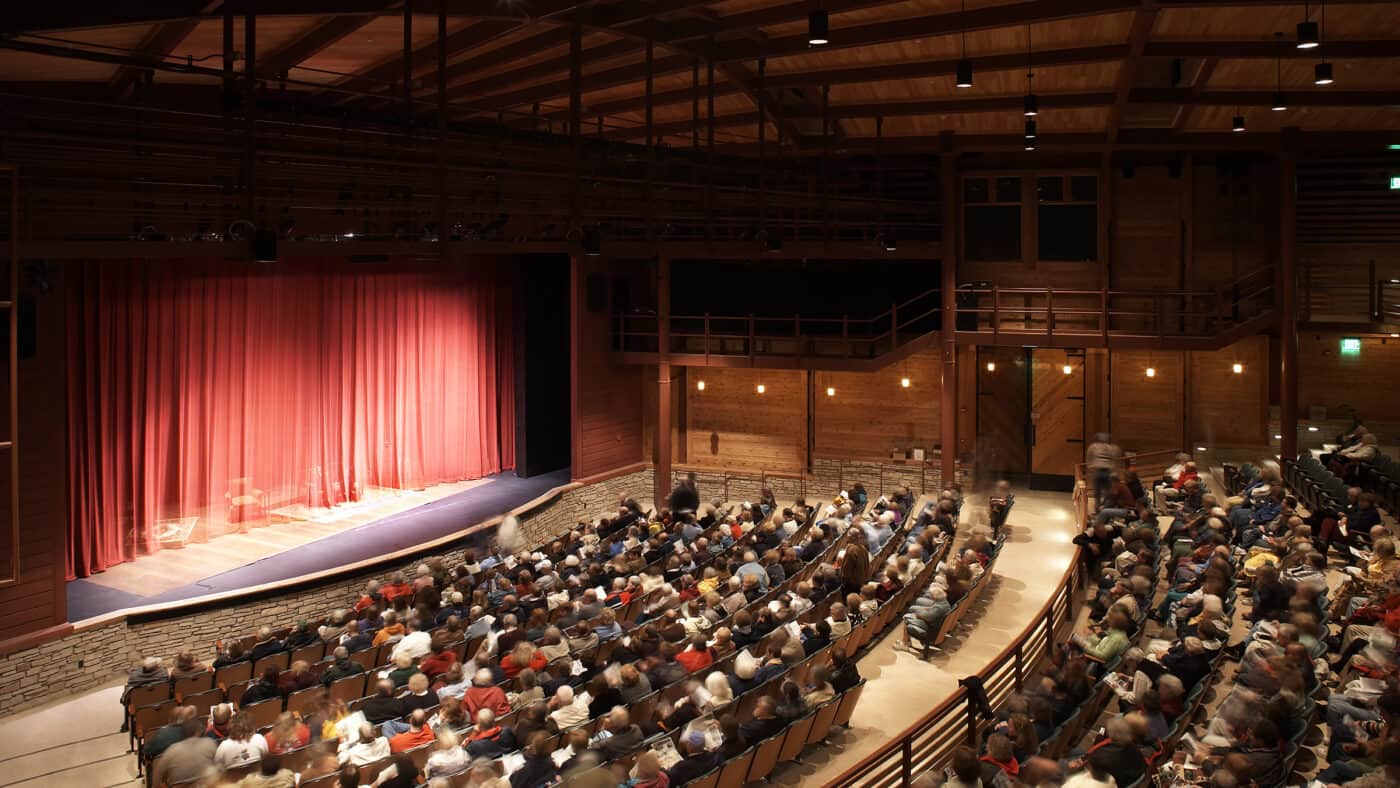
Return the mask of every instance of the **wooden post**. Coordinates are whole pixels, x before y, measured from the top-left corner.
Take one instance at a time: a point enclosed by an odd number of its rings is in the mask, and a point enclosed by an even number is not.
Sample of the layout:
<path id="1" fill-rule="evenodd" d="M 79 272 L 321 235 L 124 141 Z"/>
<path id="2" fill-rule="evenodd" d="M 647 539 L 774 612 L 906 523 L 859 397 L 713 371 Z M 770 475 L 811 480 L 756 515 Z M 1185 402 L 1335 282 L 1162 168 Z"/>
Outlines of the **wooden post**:
<path id="1" fill-rule="evenodd" d="M 658 340 L 657 393 L 658 401 L 654 487 L 654 500 L 657 512 L 665 507 L 671 484 L 672 453 L 671 428 L 672 415 L 671 411 L 672 389 L 670 357 L 670 258 L 662 254 L 656 261 L 656 293 L 658 324 Z"/>
<path id="2" fill-rule="evenodd" d="M 943 150 L 940 161 L 941 241 L 942 252 L 941 271 L 941 297 L 942 305 L 940 338 L 942 347 L 942 370 L 940 408 L 940 483 L 946 487 L 955 481 L 957 445 L 957 419 L 956 306 L 957 264 L 958 257 L 957 160 L 951 132 L 942 137 Z"/>
<path id="3" fill-rule="evenodd" d="M 1285 128 L 1283 148 L 1279 156 L 1280 242 L 1280 263 L 1278 271 L 1278 299 L 1280 350 L 1280 415 L 1281 457 L 1287 459 L 1297 457 L 1298 395 L 1297 273 L 1296 226 L 1296 154 L 1293 140 L 1296 135 L 1296 128 Z"/>
<path id="4" fill-rule="evenodd" d="M 582 269 L 583 261 L 578 252 L 570 254 L 570 347 L 571 479 L 577 479 L 583 476 L 580 423 L 578 406 L 581 374 L 580 363 L 580 335 L 584 317 L 582 303 L 585 272 Z"/>

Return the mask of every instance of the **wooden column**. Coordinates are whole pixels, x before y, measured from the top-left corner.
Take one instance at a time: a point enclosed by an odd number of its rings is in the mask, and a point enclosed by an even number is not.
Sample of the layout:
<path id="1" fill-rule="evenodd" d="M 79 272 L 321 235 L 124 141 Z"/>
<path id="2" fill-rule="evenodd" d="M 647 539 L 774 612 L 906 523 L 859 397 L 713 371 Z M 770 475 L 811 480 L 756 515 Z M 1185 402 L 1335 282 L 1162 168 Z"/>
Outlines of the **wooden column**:
<path id="1" fill-rule="evenodd" d="M 671 486 L 672 466 L 672 389 L 670 357 L 670 258 L 662 254 L 656 260 L 656 290 L 658 353 L 657 376 L 657 402 L 656 453 L 654 467 L 654 501 L 657 512 L 665 507 Z"/>
<path id="2" fill-rule="evenodd" d="M 581 450 L 581 439 L 579 414 L 580 368 L 580 336 L 583 317 L 583 292 L 585 272 L 582 268 L 584 260 L 576 249 L 570 255 L 570 276 L 569 280 L 570 294 L 570 320 L 569 325 L 570 347 L 570 433 L 571 480 L 581 478 L 583 469 Z"/>
<path id="3" fill-rule="evenodd" d="M 1298 395 L 1297 271 L 1296 228 L 1296 153 L 1292 141 L 1294 129 L 1284 129 L 1284 148 L 1279 157 L 1280 249 L 1276 291 L 1279 314 L 1280 358 L 1280 414 L 1281 458 L 1297 457 Z"/>
<path id="4" fill-rule="evenodd" d="M 958 186 L 957 181 L 957 160 L 951 135 L 945 135 L 940 163 L 941 239 L 942 250 L 941 277 L 942 315 L 940 337 L 942 349 L 942 369 L 940 413 L 940 472 L 943 486 L 951 484 L 955 477 L 955 464 L 958 446 L 957 433 L 958 386 L 957 381 L 956 305 L 957 261 L 960 256 L 958 240 L 959 213 L 957 209 Z"/>

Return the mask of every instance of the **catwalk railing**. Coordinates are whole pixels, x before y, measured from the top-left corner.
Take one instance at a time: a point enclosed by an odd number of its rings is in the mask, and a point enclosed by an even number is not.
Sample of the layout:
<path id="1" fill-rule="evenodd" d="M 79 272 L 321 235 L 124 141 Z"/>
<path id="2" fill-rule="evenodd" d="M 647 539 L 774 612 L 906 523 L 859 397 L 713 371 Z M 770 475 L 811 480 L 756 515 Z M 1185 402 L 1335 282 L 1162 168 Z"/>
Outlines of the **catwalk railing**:
<path id="1" fill-rule="evenodd" d="M 1381 277 L 1375 259 L 1364 265 L 1332 265 L 1304 259 L 1299 269 L 1300 317 L 1304 322 L 1329 323 L 1344 325 L 1377 324 L 1400 324 L 1400 279 Z"/>
<path id="2" fill-rule="evenodd" d="M 950 697 L 831 782 L 829 786 L 875 788 L 909 785 L 917 775 L 947 765 L 958 746 L 976 744 L 984 730 L 996 722 L 981 716 L 976 699 L 961 683 Z M 1013 693 L 1020 692 L 1025 684 L 1046 662 L 1065 631 L 1072 627 L 1083 602 L 1084 578 L 1077 550 L 1054 591 L 1023 631 L 976 675 L 981 681 L 992 708 L 1000 707 Z M 1076 489 L 1076 501 L 1084 495 L 1082 482 Z"/>

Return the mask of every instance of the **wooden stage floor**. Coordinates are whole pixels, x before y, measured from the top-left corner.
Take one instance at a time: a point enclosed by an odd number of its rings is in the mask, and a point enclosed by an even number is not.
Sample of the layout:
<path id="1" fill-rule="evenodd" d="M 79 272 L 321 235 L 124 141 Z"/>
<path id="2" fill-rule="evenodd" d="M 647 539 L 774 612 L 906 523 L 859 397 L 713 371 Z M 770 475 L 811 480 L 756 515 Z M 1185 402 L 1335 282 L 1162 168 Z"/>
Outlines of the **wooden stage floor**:
<path id="1" fill-rule="evenodd" d="M 88 582 L 144 597 L 166 592 L 291 549 L 488 483 L 490 478 L 437 485 L 421 490 L 370 489 L 360 501 L 319 509 L 300 508 L 301 520 L 282 516 L 270 525 L 249 528 L 246 532 L 224 534 L 204 543 L 192 543 L 177 549 L 164 549 L 86 578 Z"/>

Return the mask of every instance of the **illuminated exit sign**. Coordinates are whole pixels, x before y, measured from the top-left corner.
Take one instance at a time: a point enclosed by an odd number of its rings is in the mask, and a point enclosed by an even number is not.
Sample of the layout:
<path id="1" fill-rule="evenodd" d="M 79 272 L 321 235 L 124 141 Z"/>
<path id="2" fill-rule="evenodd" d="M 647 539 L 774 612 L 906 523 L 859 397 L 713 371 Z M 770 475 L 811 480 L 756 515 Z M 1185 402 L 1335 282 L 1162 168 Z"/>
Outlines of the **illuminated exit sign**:
<path id="1" fill-rule="evenodd" d="M 1391 175 L 1389 181 L 1391 190 L 1400 190 L 1400 175 Z"/>
<path id="2" fill-rule="evenodd" d="M 1361 342 L 1360 338 L 1352 337 L 1345 337 L 1341 339 L 1340 349 L 1341 355 L 1359 355 L 1361 350 Z"/>

